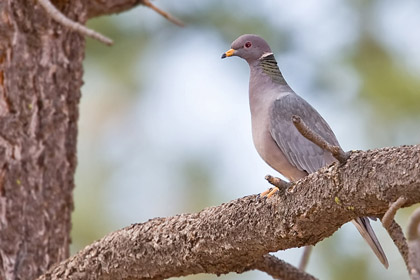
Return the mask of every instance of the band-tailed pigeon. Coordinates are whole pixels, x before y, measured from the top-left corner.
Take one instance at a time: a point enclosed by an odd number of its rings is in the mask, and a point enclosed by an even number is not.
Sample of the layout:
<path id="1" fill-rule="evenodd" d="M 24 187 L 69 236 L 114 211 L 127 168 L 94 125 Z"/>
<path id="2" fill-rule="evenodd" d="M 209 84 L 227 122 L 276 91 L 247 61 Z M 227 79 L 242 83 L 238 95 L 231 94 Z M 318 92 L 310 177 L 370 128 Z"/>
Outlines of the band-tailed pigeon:
<path id="1" fill-rule="evenodd" d="M 236 39 L 231 45 L 231 49 L 223 54 L 222 58 L 237 56 L 246 60 L 250 66 L 249 96 L 252 124 L 252 132 L 254 144 L 261 157 L 273 168 L 293 182 L 337 160 L 329 152 L 322 149 L 307 139 L 297 130 L 292 121 L 292 116 L 297 115 L 315 132 L 325 139 L 329 143 L 335 146 L 339 144 L 333 132 L 327 123 L 315 109 L 291 89 L 281 74 L 274 56 L 268 44 L 259 35 L 245 34 Z M 352 221 L 384 266 L 388 268 L 388 261 L 372 228 L 367 217 L 362 217 Z"/>

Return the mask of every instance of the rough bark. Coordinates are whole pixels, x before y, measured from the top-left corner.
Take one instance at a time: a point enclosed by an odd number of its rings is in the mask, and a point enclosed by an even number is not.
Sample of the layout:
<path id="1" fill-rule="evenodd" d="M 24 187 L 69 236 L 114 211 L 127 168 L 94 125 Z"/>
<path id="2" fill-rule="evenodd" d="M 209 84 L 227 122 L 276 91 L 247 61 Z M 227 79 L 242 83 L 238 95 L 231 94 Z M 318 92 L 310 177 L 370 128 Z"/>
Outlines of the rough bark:
<path id="1" fill-rule="evenodd" d="M 0 279 L 33 279 L 46 271 L 51 265 L 68 257 L 70 239 L 73 182 L 76 163 L 76 147 L 78 107 L 82 82 L 82 62 L 84 54 L 84 38 L 67 30 L 54 22 L 34 0 L 9 0 L 0 2 Z M 84 23 L 86 16 L 86 8 L 81 1 L 56 1 L 57 6 L 69 17 Z"/>
<path id="2" fill-rule="evenodd" d="M 135 224 L 112 233 L 87 247 L 76 255 L 62 262 L 39 279 L 156 279 L 200 273 L 208 273 L 221 274 L 231 272 L 243 272 L 254 266 L 266 253 L 289 248 L 315 244 L 335 232 L 340 226 L 356 217 L 382 215 L 387 211 L 390 204 L 402 196 L 408 197 L 404 207 L 420 202 L 420 145 L 367 151 L 352 152 L 349 161 L 344 166 L 331 165 L 299 181 L 288 190 L 269 199 L 259 199 L 254 195 L 235 200 L 220 206 L 205 209 L 198 213 L 179 215 L 167 218 L 156 218 L 141 224 Z"/>

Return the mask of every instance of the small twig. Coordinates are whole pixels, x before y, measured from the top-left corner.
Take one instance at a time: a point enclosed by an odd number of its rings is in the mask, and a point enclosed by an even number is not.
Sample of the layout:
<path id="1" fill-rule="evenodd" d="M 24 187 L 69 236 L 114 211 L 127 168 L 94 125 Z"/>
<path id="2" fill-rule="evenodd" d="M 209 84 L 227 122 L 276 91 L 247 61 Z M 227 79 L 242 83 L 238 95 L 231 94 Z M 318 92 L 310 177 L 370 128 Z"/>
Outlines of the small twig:
<path id="1" fill-rule="evenodd" d="M 309 258 L 311 254 L 313 247 L 314 246 L 305 246 L 304 249 L 303 254 L 300 261 L 299 265 L 299 269 L 302 271 L 306 271 L 305 270 L 309 261 Z"/>
<path id="2" fill-rule="evenodd" d="M 409 250 L 407 242 L 403 232 L 401 228 L 396 221 L 392 219 L 388 226 L 386 227 L 385 228 L 396 246 L 398 249 L 400 253 L 403 258 L 408 270 L 410 270 L 409 259 Z"/>
<path id="3" fill-rule="evenodd" d="M 154 5 L 148 0 L 143 0 L 143 5 L 144 5 L 150 8 L 161 15 L 169 21 L 181 27 L 185 26 L 184 25 L 181 21 L 177 19 L 168 13 L 162 10 Z"/>
<path id="4" fill-rule="evenodd" d="M 275 279 L 289 280 L 293 280 L 297 279 L 302 280 L 315 280 L 315 277 L 305 272 L 300 270 L 293 266 L 269 254 L 263 256 L 261 261 L 257 262 L 254 266 L 254 268 L 267 273 Z"/>
<path id="5" fill-rule="evenodd" d="M 420 215 L 420 208 L 417 208 L 411 216 L 409 221 L 407 237 L 408 237 L 409 264 L 410 279 L 415 280 L 420 280 L 420 237 L 419 233 Z"/>
<path id="6" fill-rule="evenodd" d="M 348 154 L 344 152 L 340 146 L 335 146 L 330 144 L 322 137 L 307 126 L 304 122 L 299 116 L 293 115 L 292 120 L 295 126 L 302 135 L 309 140 L 317 145 L 322 149 L 329 151 L 341 164 L 344 164 L 347 160 L 349 156 Z"/>
<path id="7" fill-rule="evenodd" d="M 285 181 L 277 177 L 274 177 L 270 175 L 266 175 L 265 178 L 268 182 L 283 191 L 287 189 L 287 188 L 291 186 L 291 183 Z"/>
<path id="8" fill-rule="evenodd" d="M 396 201 L 392 203 L 386 212 L 381 219 L 382 224 L 385 229 L 386 229 L 390 226 L 394 219 L 396 212 L 406 203 L 407 199 L 408 198 L 403 197 L 399 197 Z"/>
<path id="9" fill-rule="evenodd" d="M 107 37 L 106 37 L 99 33 L 91 29 L 90 29 L 83 25 L 70 19 L 63 14 L 48 0 L 38 0 L 39 3 L 53 19 L 62 25 L 74 31 L 97 40 L 107 45 L 112 45 L 113 41 Z"/>
<path id="10" fill-rule="evenodd" d="M 408 228 L 407 237 L 409 241 L 413 240 L 418 239 L 420 238 L 419 233 L 420 215 L 420 207 L 416 209 L 412 214 L 409 221 Z"/>
<path id="11" fill-rule="evenodd" d="M 392 203 L 386 212 L 381 219 L 382 224 L 389 234 L 400 253 L 403 258 L 409 272 L 411 266 L 409 260 L 409 247 L 407 241 L 401 228 L 394 219 L 396 213 L 406 202 L 408 198 L 402 196 Z"/>
<path id="12" fill-rule="evenodd" d="M 305 246 L 303 249 L 303 254 L 300 260 L 299 267 L 300 270 L 305 271 L 309 261 L 309 257 L 311 256 L 313 246 Z"/>

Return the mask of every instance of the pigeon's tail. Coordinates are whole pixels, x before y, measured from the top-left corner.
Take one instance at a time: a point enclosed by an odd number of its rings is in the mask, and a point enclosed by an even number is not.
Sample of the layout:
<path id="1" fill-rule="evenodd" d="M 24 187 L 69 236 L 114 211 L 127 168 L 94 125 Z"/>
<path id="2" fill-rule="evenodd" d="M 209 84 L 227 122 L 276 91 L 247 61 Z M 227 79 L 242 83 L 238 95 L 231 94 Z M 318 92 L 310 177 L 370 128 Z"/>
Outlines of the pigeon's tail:
<path id="1" fill-rule="evenodd" d="M 362 236 L 367 242 L 374 252 L 380 261 L 387 269 L 389 265 L 387 258 L 374 232 L 370 224 L 369 219 L 368 217 L 363 217 L 361 218 L 357 218 L 353 220 L 352 221 Z"/>

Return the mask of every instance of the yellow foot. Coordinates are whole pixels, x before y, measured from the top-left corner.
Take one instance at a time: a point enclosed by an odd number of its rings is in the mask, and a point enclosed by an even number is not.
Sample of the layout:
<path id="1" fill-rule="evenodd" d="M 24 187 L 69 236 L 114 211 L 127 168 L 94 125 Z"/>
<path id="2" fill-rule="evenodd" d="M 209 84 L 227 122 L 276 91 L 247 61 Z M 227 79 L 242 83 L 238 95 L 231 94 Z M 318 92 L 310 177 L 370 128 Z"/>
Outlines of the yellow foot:
<path id="1" fill-rule="evenodd" d="M 280 190 L 279 189 L 278 187 L 273 187 L 275 188 L 270 188 L 263 192 L 258 196 L 262 197 L 266 197 L 269 198 Z"/>
<path id="2" fill-rule="evenodd" d="M 259 197 L 264 197 L 273 190 L 271 189 L 273 188 L 270 188 L 268 189 L 263 192 L 259 194 Z"/>

